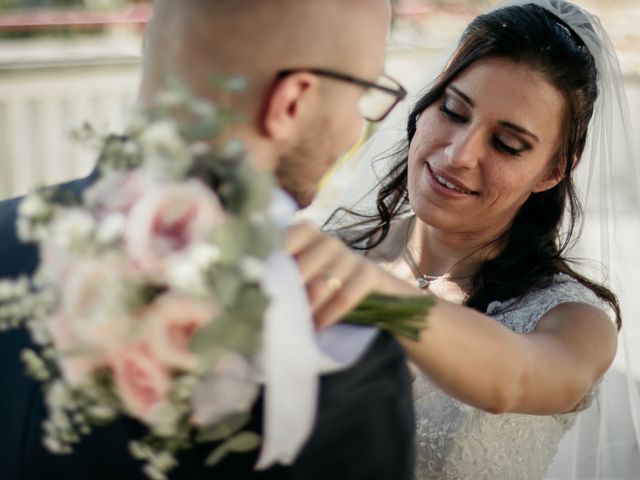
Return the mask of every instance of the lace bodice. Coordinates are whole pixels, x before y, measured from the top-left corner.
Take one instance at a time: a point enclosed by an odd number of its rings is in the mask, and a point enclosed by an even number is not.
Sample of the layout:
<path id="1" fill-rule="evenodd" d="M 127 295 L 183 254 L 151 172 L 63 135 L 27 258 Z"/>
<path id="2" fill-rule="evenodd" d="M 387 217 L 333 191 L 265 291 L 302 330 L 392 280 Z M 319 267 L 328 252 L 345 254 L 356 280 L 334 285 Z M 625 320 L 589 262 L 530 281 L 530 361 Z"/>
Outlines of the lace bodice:
<path id="1" fill-rule="evenodd" d="M 414 399 L 417 429 L 417 451 L 416 480 L 483 480 L 541 480 L 554 457 L 558 444 L 565 433 L 575 422 L 576 412 L 559 415 L 540 416 L 519 414 L 491 414 L 465 404 L 449 396 L 433 384 L 423 374 L 418 374 L 414 382 Z M 604 308 L 602 302 L 588 289 L 567 275 L 560 274 L 555 277 L 553 283 L 546 288 L 526 295 L 521 301 L 493 302 L 488 306 L 487 314 L 517 333 L 530 333 L 544 314 L 557 305 L 568 302 L 581 302 Z M 596 392 L 595 386 L 580 405 L 579 410 L 588 406 Z"/>

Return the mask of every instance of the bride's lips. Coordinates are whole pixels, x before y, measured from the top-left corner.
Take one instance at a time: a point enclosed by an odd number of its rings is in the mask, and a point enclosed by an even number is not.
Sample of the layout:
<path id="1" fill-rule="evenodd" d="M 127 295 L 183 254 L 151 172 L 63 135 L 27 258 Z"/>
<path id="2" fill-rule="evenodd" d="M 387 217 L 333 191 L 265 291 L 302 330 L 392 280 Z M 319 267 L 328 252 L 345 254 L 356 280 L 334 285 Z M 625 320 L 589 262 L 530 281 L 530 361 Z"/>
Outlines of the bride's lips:
<path id="1" fill-rule="evenodd" d="M 457 179 L 439 170 L 434 170 L 428 162 L 426 162 L 427 172 L 427 178 L 431 187 L 440 194 L 455 198 L 462 198 L 474 195 L 478 195 L 478 192 L 474 191 Z"/>

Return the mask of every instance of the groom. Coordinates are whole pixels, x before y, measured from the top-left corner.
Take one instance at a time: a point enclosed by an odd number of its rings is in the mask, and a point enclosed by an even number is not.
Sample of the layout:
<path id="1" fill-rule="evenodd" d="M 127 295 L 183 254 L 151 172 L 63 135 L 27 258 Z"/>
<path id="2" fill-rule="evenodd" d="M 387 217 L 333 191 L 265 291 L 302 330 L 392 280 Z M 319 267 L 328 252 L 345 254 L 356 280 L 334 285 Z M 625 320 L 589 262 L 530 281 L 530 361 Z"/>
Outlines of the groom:
<path id="1" fill-rule="evenodd" d="M 376 90 L 376 78 L 382 72 L 385 40 L 389 22 L 388 0 L 155 0 L 154 15 L 146 33 L 141 98 L 144 103 L 153 105 L 167 75 L 174 75 L 185 81 L 194 93 L 243 114 L 246 120 L 230 133 L 244 141 L 258 168 L 275 171 L 281 185 L 301 207 L 311 202 L 320 179 L 339 154 L 355 142 L 362 128 L 362 115 L 380 118 L 381 114 L 361 101 L 368 89 Z M 291 467 L 277 466 L 262 472 L 253 472 L 257 452 L 229 456 L 214 468 L 204 467 L 204 461 L 212 446 L 191 449 L 179 457 L 180 465 L 172 474 L 171 479 L 411 479 L 413 467 L 413 416 L 410 393 L 410 380 L 402 350 L 389 335 L 379 334 L 361 357 L 351 368 L 322 377 L 317 419 L 312 434 Z M 127 441 L 140 436 L 141 426 L 124 418 L 104 428 L 96 428 L 68 457 L 49 454 L 41 444 L 43 420 L 47 416 L 38 384 L 27 377 L 19 357 L 22 349 L 31 345 L 25 331 L 0 332 L 0 480 L 83 479 L 142 479 L 141 466 L 128 455 Z M 38 255 L 32 245 L 21 244 L 15 236 L 16 199 L 0 203 L 0 279 L 34 272 Z M 214 87 L 212 74 L 248 80 L 239 93 Z M 66 187 L 79 192 L 95 179 L 95 173 Z M 261 399 L 254 409 L 252 429 L 261 431 Z"/>

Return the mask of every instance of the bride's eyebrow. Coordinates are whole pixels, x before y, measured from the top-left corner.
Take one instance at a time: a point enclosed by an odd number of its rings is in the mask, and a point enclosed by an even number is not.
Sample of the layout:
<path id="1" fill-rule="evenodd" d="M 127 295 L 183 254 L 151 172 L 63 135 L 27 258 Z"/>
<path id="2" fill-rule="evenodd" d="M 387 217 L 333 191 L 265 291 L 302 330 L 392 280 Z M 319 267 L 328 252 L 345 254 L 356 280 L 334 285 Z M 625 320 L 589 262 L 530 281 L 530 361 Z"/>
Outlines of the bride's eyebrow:
<path id="1" fill-rule="evenodd" d="M 500 125 L 506 128 L 514 131 L 518 133 L 526 135 L 532 138 L 538 142 L 540 142 L 538 136 L 521 126 L 508 121 L 499 121 Z M 474 101 L 466 94 L 458 88 L 451 83 L 446 89 L 450 90 L 459 97 L 466 103 L 471 107 L 474 107 L 475 105 Z"/>
<path id="2" fill-rule="evenodd" d="M 452 91 L 471 107 L 474 107 L 475 105 L 474 101 L 466 94 L 453 85 L 451 83 L 448 87 L 448 89 Z"/>
<path id="3" fill-rule="evenodd" d="M 501 125 L 506 128 L 510 129 L 518 133 L 526 135 L 532 138 L 538 142 L 540 142 L 539 138 L 533 133 L 519 125 L 506 121 L 501 121 L 500 124 Z"/>

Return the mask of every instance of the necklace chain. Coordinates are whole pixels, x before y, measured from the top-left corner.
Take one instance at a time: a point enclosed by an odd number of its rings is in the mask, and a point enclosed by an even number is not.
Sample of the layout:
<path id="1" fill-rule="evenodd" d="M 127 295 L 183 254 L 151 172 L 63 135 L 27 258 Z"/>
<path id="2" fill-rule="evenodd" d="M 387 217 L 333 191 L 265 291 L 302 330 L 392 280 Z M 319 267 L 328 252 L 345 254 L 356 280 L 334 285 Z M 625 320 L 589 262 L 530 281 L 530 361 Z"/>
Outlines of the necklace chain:
<path id="1" fill-rule="evenodd" d="M 450 270 L 441 275 L 429 275 L 420 271 L 416 262 L 407 244 L 404 248 L 402 256 L 412 271 L 415 278 L 415 283 L 418 288 L 427 290 L 434 281 L 445 278 L 448 278 L 452 280 L 467 278 L 471 275 L 466 275 L 458 277 L 450 277 Z"/>
<path id="2" fill-rule="evenodd" d="M 447 272 L 442 275 L 436 276 L 432 275 L 428 275 L 420 271 L 416 262 L 407 245 L 403 251 L 403 257 L 409 266 L 415 278 L 415 282 L 417 287 L 421 289 L 425 289 L 429 288 L 430 284 L 436 280 L 443 278 L 448 275 L 449 272 Z"/>

